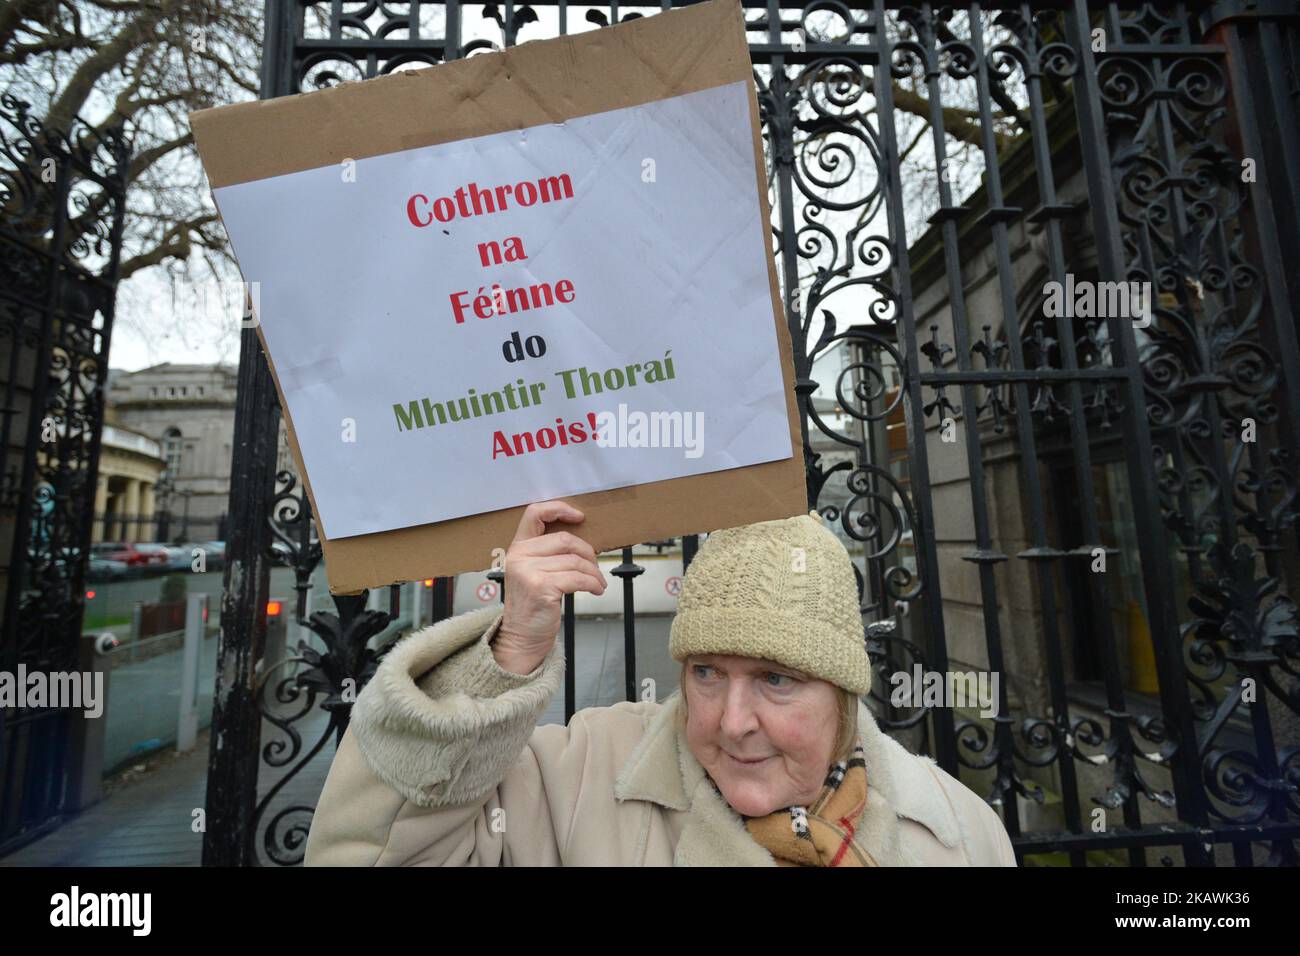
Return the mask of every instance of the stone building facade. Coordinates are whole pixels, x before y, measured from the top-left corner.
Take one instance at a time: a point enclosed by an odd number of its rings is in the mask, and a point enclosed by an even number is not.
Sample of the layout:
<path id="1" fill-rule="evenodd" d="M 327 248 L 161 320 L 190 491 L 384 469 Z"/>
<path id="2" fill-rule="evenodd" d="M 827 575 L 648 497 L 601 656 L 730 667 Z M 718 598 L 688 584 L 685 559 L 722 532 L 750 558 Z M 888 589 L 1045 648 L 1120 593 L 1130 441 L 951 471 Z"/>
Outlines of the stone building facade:
<path id="1" fill-rule="evenodd" d="M 214 539 L 221 536 L 222 519 L 228 508 L 237 375 L 235 366 L 164 363 L 134 372 L 112 371 L 109 384 L 107 420 L 144 435 L 159 445 L 164 465 L 162 480 L 153 497 L 156 510 L 170 512 L 173 525 L 167 537 L 175 537 L 184 522 L 189 539 Z"/>
<path id="2" fill-rule="evenodd" d="M 165 467 L 161 446 L 151 438 L 120 426 L 107 424 L 103 427 L 94 511 L 93 541 L 153 542 L 157 535 L 155 489 Z"/>

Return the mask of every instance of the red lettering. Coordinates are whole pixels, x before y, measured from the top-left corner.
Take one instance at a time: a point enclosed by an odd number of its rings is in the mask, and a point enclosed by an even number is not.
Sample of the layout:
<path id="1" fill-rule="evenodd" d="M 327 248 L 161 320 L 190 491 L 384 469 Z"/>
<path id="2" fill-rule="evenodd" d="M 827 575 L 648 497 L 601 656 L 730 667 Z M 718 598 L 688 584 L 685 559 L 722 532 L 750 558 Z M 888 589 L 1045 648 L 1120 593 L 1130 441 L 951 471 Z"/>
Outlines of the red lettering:
<path id="1" fill-rule="evenodd" d="M 527 431 L 507 436 L 501 430 L 493 433 L 492 460 L 501 455 L 508 457 L 573 444 L 585 443 L 589 438 L 594 439 L 596 432 L 596 414 L 592 412 L 586 414 L 586 422 L 564 422 L 563 418 L 555 418 L 556 426 L 544 426 L 532 431 Z"/>
<path id="2" fill-rule="evenodd" d="M 564 278 L 557 283 L 544 282 L 505 290 L 499 283 L 495 283 L 489 288 L 480 286 L 476 295 L 471 298 L 468 290 L 449 294 L 456 324 L 463 324 L 466 312 L 472 310 L 479 319 L 486 319 L 496 315 L 507 315 L 552 305 L 557 302 L 568 303 L 574 301 L 575 295 L 573 281 Z M 480 244 L 480 255 L 485 248 Z"/>
<path id="3" fill-rule="evenodd" d="M 442 196 L 431 201 L 424 194 L 415 194 L 407 202 L 407 214 L 413 225 L 420 227 L 429 226 L 434 219 L 446 223 L 458 217 L 464 218 L 501 212 L 511 207 L 510 200 L 513 196 L 515 208 L 527 208 L 539 202 L 547 203 L 574 198 L 574 192 L 571 177 L 565 173 L 539 179 L 535 182 L 524 181 L 516 184 L 507 184 L 484 188 L 475 182 L 457 188 L 450 197 Z M 416 202 L 417 198 L 423 205 L 424 210 L 433 213 L 428 221 L 421 222 L 417 216 Z"/>
<path id="4" fill-rule="evenodd" d="M 431 214 L 428 220 L 421 222 L 417 217 L 415 208 L 417 199 L 422 200 L 427 204 L 429 199 L 422 194 L 414 194 L 409 199 L 407 205 L 407 216 L 415 227 L 424 227 L 431 224 L 433 220 Z"/>
<path id="5" fill-rule="evenodd" d="M 450 295 L 451 303 L 455 318 L 457 324 L 464 324 L 464 310 L 466 305 L 461 303 L 460 298 L 468 294 L 467 291 L 461 291 Z"/>

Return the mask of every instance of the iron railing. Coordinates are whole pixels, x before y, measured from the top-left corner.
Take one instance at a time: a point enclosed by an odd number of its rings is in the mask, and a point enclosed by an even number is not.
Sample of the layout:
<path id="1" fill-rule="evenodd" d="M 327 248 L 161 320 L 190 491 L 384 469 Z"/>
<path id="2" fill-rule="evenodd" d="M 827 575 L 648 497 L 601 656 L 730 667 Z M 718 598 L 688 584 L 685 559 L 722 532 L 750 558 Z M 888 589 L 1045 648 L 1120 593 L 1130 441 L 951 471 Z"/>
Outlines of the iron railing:
<path id="1" fill-rule="evenodd" d="M 871 699 L 882 723 L 976 787 L 999 809 L 1023 862 L 1058 854 L 1074 866 L 1101 862 L 1211 864 L 1293 863 L 1300 829 L 1297 662 L 1296 449 L 1300 449 L 1300 361 L 1295 326 L 1300 182 L 1296 113 L 1297 16 L 1291 5 L 1241 2 L 1198 8 L 1085 3 L 936 5 L 859 2 L 794 4 L 743 0 L 768 167 L 774 246 L 792 339 L 811 506 L 819 508 L 857 551 L 869 647 L 881 681 Z M 306 806 L 280 836 L 251 824 L 273 818 L 254 804 L 262 714 L 252 692 L 263 631 L 272 526 L 305 571 L 320 561 L 303 498 L 272 474 L 279 407 L 254 333 L 243 332 L 229 548 L 208 800 L 205 863 L 249 864 L 258 839 L 282 862 L 300 861 Z M 659 8 L 409 2 L 398 10 L 269 0 L 262 95 L 270 97 L 467 56 L 580 25 L 598 27 Z M 335 738 L 347 721 L 342 681 L 364 681 L 376 663 L 367 643 L 387 621 L 358 599 L 340 599 L 338 616 L 309 622 L 330 647 L 299 692 L 307 712 L 323 697 Z M 1004 676 L 992 721 L 943 706 L 896 706 L 882 687 L 915 664 L 942 673 L 964 665 Z M 1150 281 L 1156 296 L 1146 317 L 1054 315 L 1045 305 L 1049 285 Z M 636 695 L 635 562 L 623 551 L 626 691 Z M 1125 658 L 1144 649 L 1153 659 L 1159 694 L 1134 692 Z M 565 604 L 566 716 L 573 710 L 573 599 Z M 1130 566 L 1127 636 L 1115 624 L 1125 610 L 1106 564 Z M 833 382 L 814 370 L 839 353 L 847 356 Z M 1055 819 L 1037 811 L 1049 789 L 1061 796 Z"/>
<path id="2" fill-rule="evenodd" d="M 0 669 L 13 675 L 20 664 L 33 671 L 75 671 L 84 601 L 83 586 L 91 537 L 106 378 L 122 237 L 130 145 L 120 125 L 102 129 L 77 119 L 69 130 L 45 128 L 29 111 L 29 105 L 5 93 L 0 99 L 0 450 L 0 628 Z M 59 825 L 68 806 L 67 782 L 79 755 L 70 752 L 68 711 L 44 707 L 0 708 L 0 855 Z"/>

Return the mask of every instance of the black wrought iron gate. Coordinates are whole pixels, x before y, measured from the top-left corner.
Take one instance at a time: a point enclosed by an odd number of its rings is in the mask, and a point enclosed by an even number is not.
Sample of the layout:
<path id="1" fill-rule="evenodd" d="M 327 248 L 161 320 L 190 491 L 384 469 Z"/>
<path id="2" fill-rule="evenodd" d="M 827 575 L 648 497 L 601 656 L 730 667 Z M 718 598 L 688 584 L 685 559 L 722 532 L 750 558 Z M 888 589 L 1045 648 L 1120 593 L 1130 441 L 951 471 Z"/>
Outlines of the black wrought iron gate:
<path id="1" fill-rule="evenodd" d="M 1224 3 L 1205 8 L 1084 3 L 968 5 L 743 0 L 762 118 L 773 213 L 772 233 L 794 345 L 811 503 L 834 521 L 858 555 L 880 720 L 978 788 L 1000 811 L 1024 862 L 1052 853 L 1077 866 L 1114 854 L 1131 865 L 1216 862 L 1296 863 L 1299 773 L 1296 456 L 1300 446 L 1300 353 L 1297 342 L 1300 170 L 1296 110 L 1299 19 L 1290 3 Z M 255 336 L 243 333 L 231 530 L 209 789 L 205 863 L 250 863 L 258 839 L 282 862 L 298 861 L 310 806 L 272 809 L 255 799 L 261 723 L 252 670 L 261 653 L 272 525 L 305 573 L 320 559 L 290 477 L 271 474 L 278 407 Z M 525 40 L 654 13 L 658 7 L 429 3 L 351 5 L 268 0 L 263 91 L 269 97 L 480 53 Z M 312 624 L 331 648 L 297 690 L 331 709 L 330 737 L 347 722 L 340 681 L 365 678 L 375 664 L 364 644 L 388 619 L 352 599 Z M 888 692 L 890 677 L 918 665 L 940 673 L 964 667 L 1003 677 L 992 720 L 944 706 L 898 704 Z M 629 548 L 622 563 L 628 640 L 628 695 L 635 691 L 635 565 Z M 1046 791 L 1060 795 L 1052 818 L 1039 811 Z M 1142 667 L 1152 669 L 1152 692 L 1134 690 Z M 827 376 L 828 356 L 848 356 Z M 564 626 L 572 650 L 571 602 Z"/>
<path id="2" fill-rule="evenodd" d="M 101 129 L 77 121 L 71 130 L 46 129 L 28 110 L 28 105 L 6 94 L 0 98 L 0 401 L 0 621 L 0 670 L 15 676 L 20 668 L 47 673 L 77 671 L 84 598 L 83 582 L 91 540 L 105 388 L 122 236 L 130 147 L 120 126 Z M 0 707 L 0 855 L 58 826 L 69 807 L 69 781 L 80 756 L 69 742 L 69 710 L 50 707 Z"/>

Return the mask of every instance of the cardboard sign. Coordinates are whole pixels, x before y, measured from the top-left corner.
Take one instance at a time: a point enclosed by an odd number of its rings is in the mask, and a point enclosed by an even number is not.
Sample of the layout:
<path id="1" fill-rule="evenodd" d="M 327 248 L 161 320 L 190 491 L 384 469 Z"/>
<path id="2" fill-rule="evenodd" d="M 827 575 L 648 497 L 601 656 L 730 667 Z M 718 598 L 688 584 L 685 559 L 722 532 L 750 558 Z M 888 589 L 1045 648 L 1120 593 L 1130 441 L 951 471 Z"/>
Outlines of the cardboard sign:
<path id="1" fill-rule="evenodd" d="M 506 548 L 527 502 L 564 497 L 587 515 L 573 530 L 599 550 L 797 514 L 807 507 L 790 347 L 769 244 L 769 215 L 757 109 L 740 6 L 733 0 L 713 1 L 611 27 L 304 95 L 200 111 L 189 118 L 244 280 L 256 284 L 255 308 L 297 461 L 313 505 L 333 593 L 488 568 L 495 548 Z"/>

